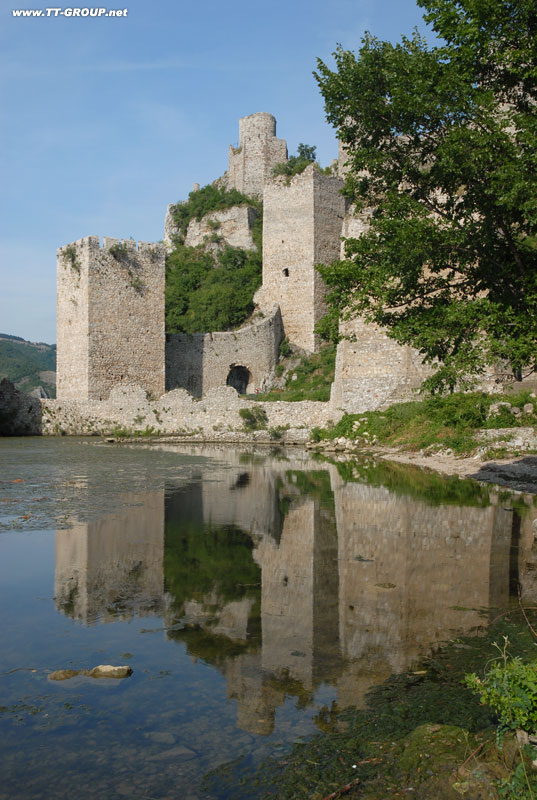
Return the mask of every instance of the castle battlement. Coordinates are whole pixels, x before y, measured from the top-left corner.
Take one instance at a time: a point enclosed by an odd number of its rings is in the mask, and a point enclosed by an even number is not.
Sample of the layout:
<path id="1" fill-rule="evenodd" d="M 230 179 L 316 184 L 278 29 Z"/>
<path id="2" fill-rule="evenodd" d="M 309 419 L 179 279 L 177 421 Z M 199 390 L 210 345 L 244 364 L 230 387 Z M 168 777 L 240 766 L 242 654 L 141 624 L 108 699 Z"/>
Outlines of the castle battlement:
<path id="1" fill-rule="evenodd" d="M 112 237 L 103 236 L 101 241 L 100 237 L 95 235 L 90 235 L 61 246 L 57 251 L 58 257 L 69 258 L 68 252 L 70 248 L 82 251 L 88 250 L 97 251 L 101 250 L 108 251 L 112 248 L 118 245 L 122 248 L 142 255 L 151 252 L 156 252 L 164 247 L 159 243 L 151 243 L 129 239 L 119 239 Z"/>

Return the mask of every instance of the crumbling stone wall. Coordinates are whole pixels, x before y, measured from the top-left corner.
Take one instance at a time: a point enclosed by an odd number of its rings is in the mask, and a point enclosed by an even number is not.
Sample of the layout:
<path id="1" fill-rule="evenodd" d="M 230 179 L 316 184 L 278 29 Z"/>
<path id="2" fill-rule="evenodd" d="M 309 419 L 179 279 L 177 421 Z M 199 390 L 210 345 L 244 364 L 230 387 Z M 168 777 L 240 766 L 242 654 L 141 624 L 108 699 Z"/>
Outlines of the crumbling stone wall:
<path id="1" fill-rule="evenodd" d="M 272 170 L 275 164 L 287 161 L 287 149 L 286 140 L 276 138 L 276 119 L 271 113 L 259 112 L 239 119 L 239 140 L 238 147 L 229 146 L 229 170 L 224 176 L 224 182 L 228 188 L 234 188 L 248 196 L 262 197 L 265 184 L 272 174 Z"/>
<path id="2" fill-rule="evenodd" d="M 314 401 L 261 403 L 241 398 L 232 386 L 221 386 L 210 390 L 200 399 L 195 399 L 185 389 L 176 389 L 166 393 L 156 400 L 149 399 L 146 392 L 139 386 L 126 384 L 114 387 L 106 401 L 52 400 L 42 400 L 43 415 L 42 422 L 42 434 L 92 435 L 113 433 L 114 429 L 119 427 L 131 431 L 157 430 L 163 433 L 192 435 L 196 434 L 216 440 L 230 441 L 229 436 L 233 432 L 232 441 L 240 441 L 237 432 L 244 432 L 244 422 L 239 413 L 241 409 L 263 408 L 267 416 L 267 428 L 287 426 L 298 430 L 293 433 L 292 439 L 295 443 L 298 438 L 305 443 L 309 437 L 309 430 L 315 426 L 324 426 L 338 421 L 342 413 L 325 402 Z M 254 431 L 253 438 L 267 439 L 268 434 L 266 430 Z M 253 436 L 251 432 L 243 434 L 246 441 Z M 284 433 L 283 442 L 288 438 Z"/>
<path id="3" fill-rule="evenodd" d="M 233 386 L 233 374 L 239 379 L 242 374 L 247 381 L 244 388 L 247 394 L 266 389 L 279 358 L 279 346 L 283 336 L 281 316 L 278 307 L 273 307 L 269 315 L 237 331 L 194 334 L 169 334 L 166 338 L 166 389 L 185 388 L 193 395 L 199 397 L 210 389 L 227 385 L 228 379 Z M 247 372 L 241 374 L 240 366 Z"/>
<path id="4" fill-rule="evenodd" d="M 97 236 L 88 236 L 58 250 L 57 269 L 57 399 L 105 400 L 112 387 L 119 383 L 136 383 L 158 398 L 165 390 L 164 367 L 164 246 L 123 240 L 119 243 L 116 239 L 105 237 L 102 248 Z"/>
<path id="5" fill-rule="evenodd" d="M 416 391 L 431 371 L 424 365 L 418 352 L 409 346 L 402 346 L 386 336 L 377 326 L 358 319 L 342 322 L 340 329 L 343 335 L 351 337 L 340 342 L 337 349 L 334 381 L 331 392 L 331 405 L 350 413 L 356 413 L 385 408 L 394 403 L 416 399 Z"/>
<path id="6" fill-rule="evenodd" d="M 315 352 L 319 349 L 320 341 L 314 330 L 316 324 L 326 312 L 325 296 L 326 287 L 315 267 L 318 263 L 329 263 L 339 257 L 341 232 L 345 211 L 345 201 L 340 192 L 344 182 L 336 177 L 323 174 L 313 164 L 302 173 L 292 178 L 277 177 L 266 184 L 264 195 L 263 268 L 263 284 L 255 299 L 262 308 L 277 302 L 280 306 L 285 334 L 291 343 L 307 351 Z"/>

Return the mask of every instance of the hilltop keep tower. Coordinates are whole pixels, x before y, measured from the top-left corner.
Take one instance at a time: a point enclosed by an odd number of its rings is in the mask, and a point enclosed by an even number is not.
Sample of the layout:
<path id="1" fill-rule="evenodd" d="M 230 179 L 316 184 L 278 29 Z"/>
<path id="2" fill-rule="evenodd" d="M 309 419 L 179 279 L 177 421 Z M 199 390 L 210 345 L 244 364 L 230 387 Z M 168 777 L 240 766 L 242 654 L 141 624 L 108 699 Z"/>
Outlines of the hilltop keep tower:
<path id="1" fill-rule="evenodd" d="M 97 401 L 107 399 L 114 384 L 138 384 L 157 398 L 165 392 L 164 357 L 165 339 L 164 316 L 164 246 L 138 242 L 105 238 L 102 249 L 97 236 L 89 236 L 58 249 L 57 260 L 57 396 L 59 400 Z"/>
<path id="2" fill-rule="evenodd" d="M 248 196 L 262 197 L 265 182 L 272 174 L 272 169 L 276 163 L 288 161 L 286 140 L 276 138 L 276 119 L 272 114 L 265 112 L 259 112 L 239 119 L 239 140 L 238 147 L 229 146 L 229 168 L 226 174 L 226 182 L 229 188 L 234 188 Z"/>
<path id="3" fill-rule="evenodd" d="M 340 178 L 324 174 L 312 164 L 304 172 L 289 179 L 282 177 L 274 178 L 266 184 L 263 199 L 264 208 L 263 239 L 263 284 L 254 299 L 264 310 L 276 303 L 280 306 L 285 335 L 292 344 L 310 352 L 317 352 L 321 341 L 313 329 L 327 310 L 325 302 L 326 286 L 314 265 L 330 263 L 340 257 L 340 242 L 346 202 L 340 192 L 343 182 Z"/>

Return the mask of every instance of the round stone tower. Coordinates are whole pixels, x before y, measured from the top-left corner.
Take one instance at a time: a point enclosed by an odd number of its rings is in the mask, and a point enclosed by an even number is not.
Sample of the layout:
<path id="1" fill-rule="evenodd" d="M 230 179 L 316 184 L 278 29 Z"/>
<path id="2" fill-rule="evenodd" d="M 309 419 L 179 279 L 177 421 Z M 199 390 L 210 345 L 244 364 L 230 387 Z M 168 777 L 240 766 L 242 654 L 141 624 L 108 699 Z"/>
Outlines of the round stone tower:
<path id="1" fill-rule="evenodd" d="M 226 181 L 229 188 L 234 188 L 248 196 L 262 197 L 265 183 L 271 177 L 274 164 L 287 161 L 287 148 L 285 140 L 276 138 L 276 119 L 272 114 L 265 112 L 259 112 L 239 119 L 239 143 L 238 147 L 229 146 L 229 169 L 226 177 Z"/>
<path id="2" fill-rule="evenodd" d="M 239 119 L 239 146 L 243 146 L 247 142 L 253 142 L 261 140 L 265 141 L 276 137 L 276 120 L 274 116 L 267 112 L 258 112 L 251 115 Z"/>

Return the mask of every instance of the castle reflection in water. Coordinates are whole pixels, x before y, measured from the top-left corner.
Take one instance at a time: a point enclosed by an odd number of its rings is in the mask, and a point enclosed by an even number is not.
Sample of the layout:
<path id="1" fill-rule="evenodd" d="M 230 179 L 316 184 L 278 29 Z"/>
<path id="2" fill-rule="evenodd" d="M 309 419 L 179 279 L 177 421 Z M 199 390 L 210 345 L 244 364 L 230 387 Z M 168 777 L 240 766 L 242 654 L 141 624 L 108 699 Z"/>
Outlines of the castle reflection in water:
<path id="1" fill-rule="evenodd" d="M 192 657 L 214 665 L 226 678 L 229 697 L 237 700 L 238 726 L 252 733 L 267 734 L 273 730 L 275 711 L 289 694 L 304 702 L 322 682 L 335 686 L 339 706 L 362 705 L 366 691 L 392 674 L 408 669 L 435 644 L 487 623 L 482 609 L 506 607 L 519 581 L 531 591 L 532 523 L 537 514 L 531 503 L 522 515 L 494 490 L 461 481 L 443 484 L 440 478 L 415 471 L 409 479 L 402 467 L 374 468 L 367 483 L 350 466 L 320 464 L 304 456 L 302 462 L 249 457 L 228 452 L 221 473 L 198 466 L 183 486 L 130 495 L 119 512 L 56 534 L 55 600 L 58 610 L 85 624 L 105 623 L 138 615 L 162 617 L 163 636 L 183 643 Z"/>

